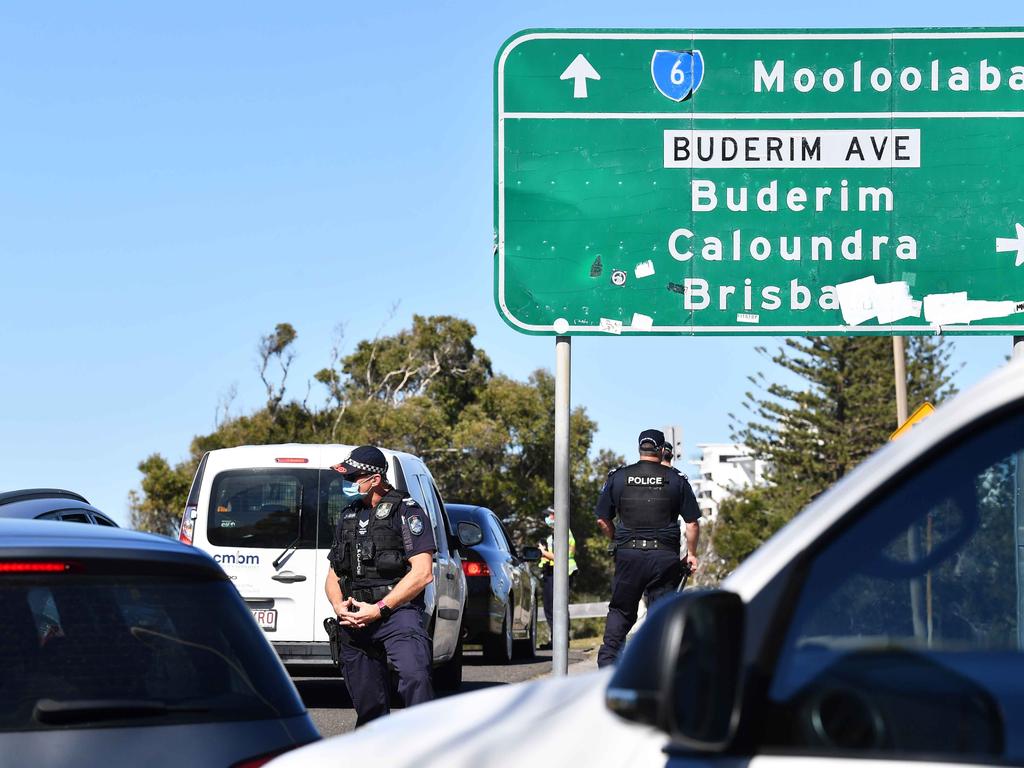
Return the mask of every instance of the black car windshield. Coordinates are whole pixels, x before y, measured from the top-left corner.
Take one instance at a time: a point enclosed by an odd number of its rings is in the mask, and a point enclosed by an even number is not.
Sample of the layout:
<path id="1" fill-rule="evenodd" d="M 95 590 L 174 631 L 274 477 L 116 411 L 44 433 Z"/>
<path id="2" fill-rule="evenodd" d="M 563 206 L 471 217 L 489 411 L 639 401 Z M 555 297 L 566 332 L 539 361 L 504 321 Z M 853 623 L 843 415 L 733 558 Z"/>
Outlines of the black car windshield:
<path id="1" fill-rule="evenodd" d="M 269 646 L 259 636 L 259 631 L 228 581 L 169 576 L 107 575 L 67 572 L 51 574 L 5 574 L 0 580 L 0 731 L 42 730 L 55 727 L 92 727 L 267 719 L 299 715 L 305 710 Z"/>

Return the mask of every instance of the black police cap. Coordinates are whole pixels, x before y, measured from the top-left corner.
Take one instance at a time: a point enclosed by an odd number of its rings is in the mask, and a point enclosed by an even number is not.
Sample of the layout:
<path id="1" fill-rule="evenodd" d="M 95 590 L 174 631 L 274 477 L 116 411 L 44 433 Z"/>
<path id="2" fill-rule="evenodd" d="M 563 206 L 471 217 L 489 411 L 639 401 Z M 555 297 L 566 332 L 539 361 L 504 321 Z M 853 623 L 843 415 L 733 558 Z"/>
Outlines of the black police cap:
<path id="1" fill-rule="evenodd" d="M 353 449 L 350 456 L 332 468 L 347 475 L 386 474 L 388 463 L 383 453 L 379 448 L 369 445 L 364 445 Z"/>
<path id="2" fill-rule="evenodd" d="M 659 450 L 665 445 L 665 437 L 662 431 L 654 429 L 649 429 L 641 432 L 639 436 L 638 442 L 640 450 Z"/>

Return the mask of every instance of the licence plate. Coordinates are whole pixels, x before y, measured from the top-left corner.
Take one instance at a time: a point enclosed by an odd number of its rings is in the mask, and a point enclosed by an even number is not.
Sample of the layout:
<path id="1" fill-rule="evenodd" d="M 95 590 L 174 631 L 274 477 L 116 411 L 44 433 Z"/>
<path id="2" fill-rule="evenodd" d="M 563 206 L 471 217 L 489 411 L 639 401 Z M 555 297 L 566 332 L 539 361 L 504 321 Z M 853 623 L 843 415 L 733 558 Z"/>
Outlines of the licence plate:
<path id="1" fill-rule="evenodd" d="M 276 609 L 251 609 L 252 615 L 260 627 L 267 632 L 276 632 L 277 614 Z"/>

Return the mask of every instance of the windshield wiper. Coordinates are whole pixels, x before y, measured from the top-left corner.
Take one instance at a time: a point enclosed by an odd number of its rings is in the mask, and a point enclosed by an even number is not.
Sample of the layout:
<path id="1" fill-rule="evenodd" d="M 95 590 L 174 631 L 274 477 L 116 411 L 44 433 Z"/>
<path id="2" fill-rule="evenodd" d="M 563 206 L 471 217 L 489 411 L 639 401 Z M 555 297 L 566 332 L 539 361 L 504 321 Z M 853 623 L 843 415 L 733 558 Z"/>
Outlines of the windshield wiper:
<path id="1" fill-rule="evenodd" d="M 40 699 L 34 707 L 33 716 L 38 722 L 59 725 L 88 722 L 156 717 L 172 713 L 185 712 L 208 712 L 210 708 L 174 705 L 159 701 L 126 699 L 108 699 L 60 701 L 51 699 Z"/>
<path id="2" fill-rule="evenodd" d="M 298 531 L 295 537 L 289 545 L 278 556 L 272 563 L 275 570 L 278 570 L 290 554 L 297 548 L 302 536 L 302 526 L 304 495 L 304 487 L 300 485 L 298 497 Z"/>
<path id="3" fill-rule="evenodd" d="M 296 550 L 301 538 L 301 534 L 296 536 L 294 540 L 290 543 L 272 563 L 275 570 L 279 569 L 283 563 L 292 552 Z"/>

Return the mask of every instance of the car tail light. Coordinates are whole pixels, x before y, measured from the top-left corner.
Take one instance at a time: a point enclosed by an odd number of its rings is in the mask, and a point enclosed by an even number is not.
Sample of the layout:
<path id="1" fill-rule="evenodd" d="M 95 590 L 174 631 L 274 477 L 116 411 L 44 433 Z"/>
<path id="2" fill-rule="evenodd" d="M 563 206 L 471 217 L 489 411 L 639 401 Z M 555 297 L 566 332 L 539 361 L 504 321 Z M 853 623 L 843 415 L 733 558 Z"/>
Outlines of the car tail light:
<path id="1" fill-rule="evenodd" d="M 491 576 L 491 571 L 487 564 L 482 562 L 468 561 L 463 561 L 462 565 L 464 573 L 467 577 L 482 576 Z"/>
<path id="2" fill-rule="evenodd" d="M 274 458 L 276 463 L 289 464 L 305 464 L 309 462 L 309 458 L 293 457 L 282 457 L 278 458 Z"/>
<path id="3" fill-rule="evenodd" d="M 62 562 L 0 562 L 0 573 L 41 573 L 64 572 L 70 569 L 70 564 Z"/>
<path id="4" fill-rule="evenodd" d="M 231 768 L 259 768 L 267 763 L 271 760 L 291 750 L 296 748 L 297 744 L 286 748 L 244 759 L 231 765 Z"/>
<path id="5" fill-rule="evenodd" d="M 179 541 L 189 545 L 193 545 L 194 528 L 197 515 L 197 506 L 186 506 L 182 516 L 178 537 Z"/>

